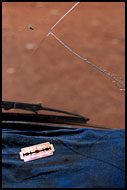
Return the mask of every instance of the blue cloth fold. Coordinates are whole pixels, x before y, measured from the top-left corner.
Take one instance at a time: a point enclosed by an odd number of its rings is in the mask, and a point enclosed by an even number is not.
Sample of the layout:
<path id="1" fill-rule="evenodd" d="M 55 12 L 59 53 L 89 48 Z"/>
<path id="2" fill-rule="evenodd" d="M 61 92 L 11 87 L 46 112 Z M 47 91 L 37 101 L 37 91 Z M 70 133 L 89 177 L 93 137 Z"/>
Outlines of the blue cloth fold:
<path id="1" fill-rule="evenodd" d="M 37 129 L 36 123 L 35 125 L 31 126 L 31 129 L 27 128 L 18 128 L 18 124 L 16 128 L 6 128 L 2 129 L 2 187 L 5 188 L 125 188 L 125 130 L 104 130 L 85 128 L 75 128 L 71 127 L 69 128 L 58 126 L 56 127 L 52 126 L 48 126 L 40 124 L 41 129 Z M 46 142 L 49 142 L 53 144 L 55 149 L 54 155 L 47 157 L 27 162 L 22 161 L 19 156 L 19 153 L 22 148 Z"/>

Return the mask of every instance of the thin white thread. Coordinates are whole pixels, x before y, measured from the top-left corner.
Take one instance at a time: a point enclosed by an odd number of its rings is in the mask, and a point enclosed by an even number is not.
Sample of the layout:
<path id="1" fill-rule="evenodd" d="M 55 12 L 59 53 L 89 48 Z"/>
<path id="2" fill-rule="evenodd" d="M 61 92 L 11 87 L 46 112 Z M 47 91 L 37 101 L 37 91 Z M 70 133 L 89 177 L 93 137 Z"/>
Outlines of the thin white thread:
<path id="1" fill-rule="evenodd" d="M 53 26 L 49 31 L 45 37 L 44 38 L 44 39 L 50 35 L 51 34 L 55 37 L 57 41 L 58 41 L 66 48 L 71 52 L 81 59 L 88 63 L 90 65 L 94 68 L 98 70 L 103 73 L 108 77 L 119 83 L 121 85 L 125 87 L 125 84 L 119 80 L 115 77 L 106 72 L 97 66 L 90 62 L 86 59 L 75 52 L 62 41 L 53 33 L 51 32 L 62 19 L 70 12 L 81 2 L 78 2 L 66 12 Z M 31 54 L 33 55 L 38 48 Z M 40 44 L 42 41 L 41 39 L 41 41 Z"/>
<path id="2" fill-rule="evenodd" d="M 42 45 L 42 41 L 43 41 L 48 37 L 50 33 L 62 19 L 68 14 L 70 13 L 68 12 L 70 12 L 81 2 L 78 2 L 68 10 L 56 23 L 51 27 L 49 31 L 43 39 L 42 38 L 39 44 L 36 49 L 34 49 L 31 55 L 32 57 L 33 55 L 37 50 L 39 47 L 41 43 Z"/>
<path id="3" fill-rule="evenodd" d="M 55 35 L 55 34 L 51 32 L 48 34 L 50 34 L 55 37 L 56 40 L 58 41 L 66 48 L 71 52 L 81 59 L 86 62 L 94 68 L 98 70 L 103 73 L 108 77 L 119 83 L 120 85 L 124 86 L 126 85 L 115 77 L 109 74 L 97 66 L 90 62 L 86 59 L 78 54 L 69 47 Z"/>
<path id="4" fill-rule="evenodd" d="M 68 13 L 69 15 L 69 11 L 70 12 L 81 2 L 77 2 L 74 6 L 69 9 L 59 20 L 55 23 L 49 31 L 47 35 L 47 37 L 50 33 L 56 26 Z"/>

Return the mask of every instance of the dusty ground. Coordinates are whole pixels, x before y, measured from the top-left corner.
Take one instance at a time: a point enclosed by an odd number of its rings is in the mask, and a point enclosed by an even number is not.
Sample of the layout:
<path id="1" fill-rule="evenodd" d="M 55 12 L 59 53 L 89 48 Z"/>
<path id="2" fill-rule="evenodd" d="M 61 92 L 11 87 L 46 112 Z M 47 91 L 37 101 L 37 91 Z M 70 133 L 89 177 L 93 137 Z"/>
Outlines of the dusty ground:
<path id="1" fill-rule="evenodd" d="M 41 103 L 45 106 L 62 109 L 81 114 L 90 118 L 90 123 L 106 125 L 113 128 L 124 128 L 125 124 L 125 93 L 120 91 L 121 86 L 106 78 L 105 75 L 89 66 L 88 64 L 71 53 L 57 42 L 53 36 L 49 36 L 40 44 L 41 39 L 47 34 L 49 30 L 58 20 L 61 17 L 74 5 L 74 2 L 40 2 L 26 3 L 4 2 L 2 5 L 2 38 L 3 42 L 2 46 L 3 50 L 2 65 L 2 99 L 5 100 L 17 101 L 33 103 Z M 75 51 L 96 65 L 100 66 L 124 82 L 125 78 L 125 3 L 87 3 L 85 2 L 80 4 L 59 23 L 53 30 L 54 34 L 62 40 Z M 30 23 L 34 26 L 34 30 L 27 29 Z M 32 55 L 32 53 L 37 47 L 37 49 Z"/>

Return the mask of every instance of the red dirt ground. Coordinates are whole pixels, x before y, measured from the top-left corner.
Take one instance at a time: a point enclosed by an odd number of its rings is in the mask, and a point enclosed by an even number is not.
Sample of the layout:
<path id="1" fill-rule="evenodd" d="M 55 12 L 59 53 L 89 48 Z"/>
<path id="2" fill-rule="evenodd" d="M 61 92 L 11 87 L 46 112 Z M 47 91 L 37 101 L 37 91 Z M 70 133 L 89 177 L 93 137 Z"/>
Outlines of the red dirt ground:
<path id="1" fill-rule="evenodd" d="M 33 103 L 41 103 L 45 106 L 66 110 L 80 114 L 90 118 L 90 123 L 100 124 L 119 129 L 125 127 L 125 92 L 120 91 L 121 86 L 109 79 L 102 73 L 94 69 L 85 62 L 77 57 L 60 44 L 54 37 L 50 35 L 38 46 L 42 38 L 47 34 L 50 29 L 75 3 L 73 2 L 27 2 L 23 3 L 19 2 L 2 2 L 2 55 L 2 99 L 5 100 L 26 102 Z M 107 2 L 96 3 L 86 2 L 82 2 L 71 12 L 51 31 L 62 40 L 70 47 L 79 54 L 87 59 L 96 65 L 101 67 L 124 82 L 125 80 L 125 3 Z M 34 30 L 27 29 L 30 24 L 34 25 Z M 36 47 L 37 49 L 32 55 L 32 53 Z"/>

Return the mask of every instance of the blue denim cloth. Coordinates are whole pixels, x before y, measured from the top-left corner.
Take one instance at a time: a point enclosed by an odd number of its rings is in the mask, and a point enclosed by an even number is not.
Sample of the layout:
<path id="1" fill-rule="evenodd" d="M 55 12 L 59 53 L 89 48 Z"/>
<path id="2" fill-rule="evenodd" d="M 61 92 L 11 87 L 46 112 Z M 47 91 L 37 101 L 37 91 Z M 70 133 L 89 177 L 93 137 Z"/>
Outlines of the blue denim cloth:
<path id="1" fill-rule="evenodd" d="M 71 127 L 69 128 L 58 126 L 56 127 L 39 124 L 37 127 L 36 124 L 28 128 L 24 124 L 23 127 L 19 125 L 10 128 L 6 127 L 2 130 L 2 187 L 5 188 L 124 188 L 125 186 L 125 130 L 108 130 L 84 128 L 75 128 Z M 34 145 L 41 143 L 47 142 L 47 141 L 53 144 L 55 149 L 55 152 L 53 156 L 43 158 L 27 162 L 20 160 L 19 153 L 22 148 Z"/>

